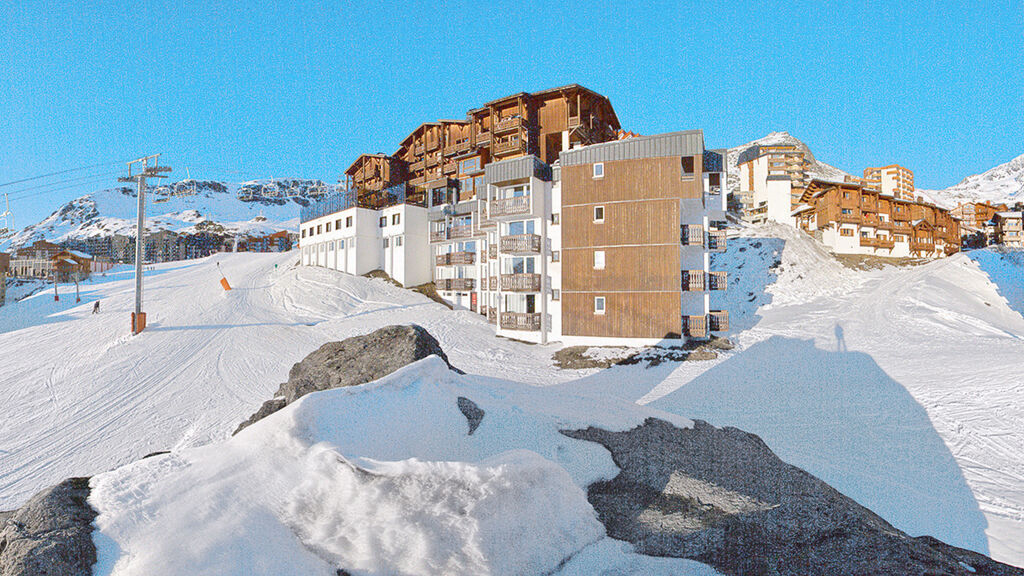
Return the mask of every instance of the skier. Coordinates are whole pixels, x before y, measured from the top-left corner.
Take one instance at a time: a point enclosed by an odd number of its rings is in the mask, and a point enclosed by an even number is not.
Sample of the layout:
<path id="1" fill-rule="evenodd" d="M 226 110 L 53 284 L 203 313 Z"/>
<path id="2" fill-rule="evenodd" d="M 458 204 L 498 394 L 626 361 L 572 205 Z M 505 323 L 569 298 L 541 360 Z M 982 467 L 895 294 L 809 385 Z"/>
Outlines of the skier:
<path id="1" fill-rule="evenodd" d="M 97 300 L 94 304 L 92 312 L 92 314 L 97 314 L 99 310 L 100 305 L 100 301 Z"/>

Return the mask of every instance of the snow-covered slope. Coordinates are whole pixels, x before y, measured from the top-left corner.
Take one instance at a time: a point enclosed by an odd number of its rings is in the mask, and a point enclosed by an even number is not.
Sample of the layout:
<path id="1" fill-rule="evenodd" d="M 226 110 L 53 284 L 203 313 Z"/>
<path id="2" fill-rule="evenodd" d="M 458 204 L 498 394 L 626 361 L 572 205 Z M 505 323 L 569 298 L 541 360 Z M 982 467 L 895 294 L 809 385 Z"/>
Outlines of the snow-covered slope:
<path id="1" fill-rule="evenodd" d="M 805 152 L 807 158 L 811 163 L 808 172 L 811 177 L 835 181 L 841 181 L 849 174 L 837 168 L 816 159 L 810 149 L 800 140 L 783 131 L 784 132 L 772 132 L 761 138 L 729 149 L 727 158 L 728 170 L 728 192 L 733 193 L 738 193 L 740 184 L 739 180 L 738 157 L 742 152 L 751 147 L 761 145 L 770 145 L 787 144 L 794 145 Z"/>
<path id="2" fill-rule="evenodd" d="M 269 454 L 264 464 L 241 437 L 208 449 L 191 450 L 223 439 L 283 382 L 291 365 L 325 342 L 365 333 L 387 324 L 417 322 L 437 337 L 453 364 L 473 376 L 445 381 L 420 372 L 402 375 L 407 386 L 381 409 L 414 401 L 421 380 L 437 381 L 444 396 L 476 390 L 499 414 L 515 405 L 522 415 L 567 407 L 596 421 L 631 412 L 628 402 L 757 433 L 783 458 L 811 472 L 912 535 L 928 534 L 1024 566 L 1024 385 L 1019 370 L 1024 334 L 1017 283 L 1023 266 L 1012 258 L 956 256 L 916 267 L 857 271 L 843 267 L 805 235 L 778 227 L 748 228 L 714 262 L 729 273 L 731 290 L 719 295 L 722 305 L 739 311 L 730 336 L 739 346 L 713 361 L 631 365 L 579 372 L 554 368 L 551 357 L 558 345 L 534 346 L 494 337 L 491 326 L 472 313 L 453 311 L 389 284 L 321 269 L 294 268 L 295 254 L 223 254 L 202 260 L 156 266 L 146 283 L 150 328 L 139 337 L 127 337 L 132 298 L 131 274 L 115 273 L 83 286 L 83 304 L 41 293 L 0 309 L 0 348 L 5 356 L 0 391 L 6 403 L 0 423 L 0 510 L 15 508 L 36 491 L 69 476 L 100 474 L 155 451 L 173 449 L 172 455 L 136 463 L 107 477 L 109 537 L 129 548 L 150 537 L 125 523 L 148 517 L 147 503 L 120 497 L 152 479 L 158 500 L 191 487 L 184 480 L 234 462 L 241 484 L 210 483 L 207 503 L 226 502 L 246 487 L 268 499 L 238 511 L 283 539 L 289 517 L 275 506 L 293 503 L 288 489 L 271 494 L 246 472 L 268 465 L 278 482 L 300 473 L 313 478 L 296 510 L 318 510 L 316 494 L 325 486 L 362 492 L 360 480 L 334 465 L 334 453 L 384 476 L 399 472 L 428 486 L 431 476 L 480 479 L 464 486 L 470 492 L 503 478 L 493 452 L 470 458 L 459 445 L 424 435 L 406 453 L 375 451 L 386 443 L 353 446 L 346 427 L 384 425 L 385 421 L 333 419 L 329 427 L 298 435 L 289 417 L 319 414 L 312 397 L 266 433 L 286 445 L 303 442 L 296 457 Z M 429 411 L 438 420 L 437 438 L 448 438 L 448 425 L 465 431 L 462 415 Z M 582 557 L 624 557 L 621 543 L 601 540 Z M 583 409 L 572 403 L 596 396 L 608 402 L 599 409 Z M 225 294 L 218 285 L 217 261 L 236 289 Z M 407 459 L 436 462 L 450 458 L 466 466 L 420 466 Z M 303 536 L 331 549 L 329 532 Z M 555 387 L 532 396 L 531 389 L 507 380 Z M 545 489 L 568 495 L 570 487 L 550 480 Z M 235 518 L 222 514 L 214 524 L 229 530 Z M 89 314 L 94 299 L 102 299 L 101 315 Z M 311 448 L 321 440 L 333 443 L 331 451 Z M 569 478 L 579 478 L 581 469 L 565 465 Z M 566 462 L 540 450 L 549 462 Z"/>
<path id="3" fill-rule="evenodd" d="M 971 201 L 982 202 L 991 202 L 995 204 L 1005 203 L 1009 205 L 1024 201 L 1024 154 L 980 174 L 969 176 L 954 186 L 941 190 L 923 190 L 925 194 L 941 205 L 948 207 L 954 207 L 958 204 Z"/>
<path id="4" fill-rule="evenodd" d="M 233 184 L 221 182 L 188 180 L 152 188 L 147 197 L 147 226 L 151 231 L 168 230 L 179 232 L 194 232 L 197 224 L 208 221 L 222 226 L 227 233 L 264 234 L 279 230 L 296 228 L 299 207 L 307 204 L 311 196 L 329 189 L 322 182 L 308 180 L 274 179 Z M 134 235 L 138 196 L 133 186 L 101 190 L 69 201 L 41 221 L 17 232 L 0 244 L 15 248 L 43 238 L 53 242 L 116 234 Z"/>

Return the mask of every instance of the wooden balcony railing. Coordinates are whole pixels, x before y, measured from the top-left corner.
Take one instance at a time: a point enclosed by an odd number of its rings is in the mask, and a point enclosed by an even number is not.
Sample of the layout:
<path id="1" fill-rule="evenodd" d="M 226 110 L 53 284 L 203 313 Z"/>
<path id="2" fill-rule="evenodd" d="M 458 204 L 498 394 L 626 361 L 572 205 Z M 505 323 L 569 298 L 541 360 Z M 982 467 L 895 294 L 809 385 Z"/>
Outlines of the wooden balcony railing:
<path id="1" fill-rule="evenodd" d="M 541 248 L 541 237 L 536 234 L 521 234 L 501 237 L 500 240 L 501 252 L 512 254 L 535 254 L 540 252 Z"/>
<path id="2" fill-rule="evenodd" d="M 449 161 L 444 163 L 443 168 L 443 174 L 452 174 L 456 172 L 458 164 L 456 161 Z"/>
<path id="3" fill-rule="evenodd" d="M 498 248 L 496 244 L 492 244 L 488 246 L 488 258 L 492 260 L 497 259 L 498 253 L 497 248 Z"/>
<path id="4" fill-rule="evenodd" d="M 861 236 L 860 239 L 860 246 L 865 247 L 876 247 L 877 245 L 876 239 L 872 237 L 865 237 Z"/>
<path id="5" fill-rule="evenodd" d="M 500 317 L 500 325 L 501 329 L 531 331 L 539 331 L 541 327 L 541 313 L 536 313 L 501 312 Z"/>
<path id="6" fill-rule="evenodd" d="M 530 195 L 528 195 L 493 200 L 490 202 L 489 213 L 491 217 L 526 214 L 530 213 L 531 209 Z"/>
<path id="7" fill-rule="evenodd" d="M 471 252 L 461 251 L 444 254 L 437 254 L 435 260 L 435 266 L 473 265 L 475 261 L 475 253 Z"/>
<path id="8" fill-rule="evenodd" d="M 727 245 L 727 241 L 726 230 L 710 229 L 708 237 L 708 249 L 714 251 L 725 252 Z"/>
<path id="9" fill-rule="evenodd" d="M 876 225 L 877 228 L 885 230 L 892 230 L 893 228 L 893 223 L 890 221 L 882 221 L 880 220 Z"/>
<path id="10" fill-rule="evenodd" d="M 473 278 L 451 278 L 449 279 L 438 279 L 434 281 L 436 289 L 446 291 L 469 291 L 473 290 L 475 283 Z"/>
<path id="11" fill-rule="evenodd" d="M 503 274 L 500 276 L 501 290 L 505 292 L 539 292 L 541 289 L 541 278 L 540 274 L 532 273 L 515 273 L 511 274 Z"/>
<path id="12" fill-rule="evenodd" d="M 448 238 L 452 239 L 471 238 L 474 234 L 472 225 L 461 225 L 451 226 L 448 230 Z"/>
<path id="13" fill-rule="evenodd" d="M 709 273 L 709 290 L 727 290 L 728 280 L 727 272 L 723 271 L 713 271 Z"/>
<path id="14" fill-rule="evenodd" d="M 464 152 L 469 150 L 471 146 L 470 142 L 467 138 L 466 140 L 456 143 L 455 146 L 456 152 Z"/>
<path id="15" fill-rule="evenodd" d="M 519 129 L 518 128 L 523 125 L 523 119 L 520 117 L 512 117 L 499 120 L 495 122 L 492 132 L 497 134 Z"/>
<path id="16" fill-rule="evenodd" d="M 487 319 L 490 324 L 496 324 L 497 318 L 497 309 L 494 307 L 488 307 L 487 312 Z"/>
<path id="17" fill-rule="evenodd" d="M 705 272 L 702 270 L 684 270 L 681 274 L 681 285 L 683 291 L 704 291 L 705 287 Z"/>
<path id="18" fill-rule="evenodd" d="M 707 327 L 707 318 L 704 316 L 683 316 L 683 327 L 686 336 L 693 338 L 704 338 L 708 336 Z"/>
<path id="19" fill-rule="evenodd" d="M 876 248 L 890 249 L 894 248 L 895 243 L 892 239 L 885 237 L 876 237 Z"/>
<path id="20" fill-rule="evenodd" d="M 523 142 L 518 138 L 512 138 L 514 139 L 497 140 L 491 143 L 492 154 L 498 155 L 511 153 L 521 151 L 523 148 Z"/>
<path id="21" fill-rule="evenodd" d="M 439 162 L 438 156 L 432 154 L 424 158 L 426 167 L 431 167 L 436 166 Z"/>
<path id="22" fill-rule="evenodd" d="M 934 244 L 925 242 L 911 241 L 910 244 L 910 248 L 911 252 L 933 252 L 935 249 Z"/>
<path id="23" fill-rule="evenodd" d="M 859 223 L 861 219 L 859 215 L 855 214 L 846 214 L 840 213 L 837 218 L 838 222 L 845 223 Z"/>
<path id="24" fill-rule="evenodd" d="M 430 242 L 441 242 L 447 240 L 447 233 L 444 229 L 440 231 L 430 231 Z"/>
<path id="25" fill-rule="evenodd" d="M 499 286 L 498 277 L 496 276 L 491 276 L 488 280 L 488 287 L 490 291 L 497 291 Z"/>
<path id="26" fill-rule="evenodd" d="M 717 332 L 724 332 L 729 330 L 729 314 L 727 310 L 712 310 L 709 315 L 710 331 Z"/>
<path id="27" fill-rule="evenodd" d="M 907 221 L 900 221 L 898 220 L 893 223 L 893 231 L 899 233 L 909 233 L 911 230 L 911 224 Z"/>
<path id="28" fill-rule="evenodd" d="M 681 244 L 685 246 L 703 246 L 704 242 L 704 230 L 702 225 L 681 225 Z"/>
<path id="29" fill-rule="evenodd" d="M 425 162 L 421 159 L 416 161 L 409 164 L 409 169 L 414 172 L 422 170 L 425 166 Z"/>

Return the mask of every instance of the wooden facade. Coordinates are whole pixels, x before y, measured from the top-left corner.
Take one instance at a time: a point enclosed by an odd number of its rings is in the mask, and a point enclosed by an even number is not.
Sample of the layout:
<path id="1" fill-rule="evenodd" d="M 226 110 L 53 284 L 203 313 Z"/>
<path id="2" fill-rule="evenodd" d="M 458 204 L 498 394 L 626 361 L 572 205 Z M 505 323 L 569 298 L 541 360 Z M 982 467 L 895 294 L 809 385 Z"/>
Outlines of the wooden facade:
<path id="1" fill-rule="evenodd" d="M 482 196 L 484 167 L 490 162 L 532 154 L 549 164 L 556 161 L 560 152 L 571 147 L 615 140 L 620 126 L 612 105 L 607 98 L 579 85 L 575 84 L 533 93 L 522 92 L 498 99 L 468 111 L 465 119 L 443 120 L 421 124 L 401 142 L 393 155 L 363 154 L 346 172 L 347 185 L 358 191 L 360 204 L 379 206 L 389 201 L 379 193 L 383 189 L 403 183 L 408 185 L 407 200 L 421 202 L 436 190 L 458 190 L 459 201 Z"/>
<path id="2" fill-rule="evenodd" d="M 702 197 L 701 156 L 691 157 L 692 172 L 685 174 L 681 156 L 629 159 L 603 162 L 602 176 L 595 177 L 593 164 L 568 165 L 562 167 L 562 333 L 567 336 L 597 336 L 621 338 L 677 338 L 682 334 L 680 260 L 681 200 Z M 596 297 L 604 297 L 604 313 L 595 313 Z M 603 251 L 603 268 L 595 268 L 595 254 Z M 595 209 L 599 209 L 600 219 L 595 217 Z"/>

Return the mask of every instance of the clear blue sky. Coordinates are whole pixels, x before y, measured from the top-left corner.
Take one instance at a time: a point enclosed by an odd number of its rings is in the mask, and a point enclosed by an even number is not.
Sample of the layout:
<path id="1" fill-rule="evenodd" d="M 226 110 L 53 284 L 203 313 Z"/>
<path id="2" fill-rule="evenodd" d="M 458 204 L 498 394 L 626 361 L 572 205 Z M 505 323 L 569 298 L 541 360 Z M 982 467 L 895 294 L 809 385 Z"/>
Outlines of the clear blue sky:
<path id="1" fill-rule="evenodd" d="M 912 168 L 920 188 L 941 188 L 1024 153 L 1024 2 L 784 2 L 775 4 L 704 0 L 700 2 L 546 3 L 513 2 L 373 3 L 204 1 L 192 2 L 5 2 L 0 14 L 0 183 L 73 167 L 124 160 L 163 151 L 176 176 L 227 179 L 292 176 L 336 180 L 359 152 L 391 151 L 420 121 L 460 116 L 469 108 L 510 93 L 577 82 L 609 96 L 624 127 L 642 134 L 702 127 L 708 146 L 733 146 L 782 129 L 805 141 L 820 159 L 857 174 L 865 166 L 896 162 Z M 85 180 L 81 185 L 15 201 L 19 227 L 42 218 L 64 200 L 104 185 Z M 34 183 L 0 188 L 13 193 Z M 118 168 L 93 169 L 98 175 Z"/>

